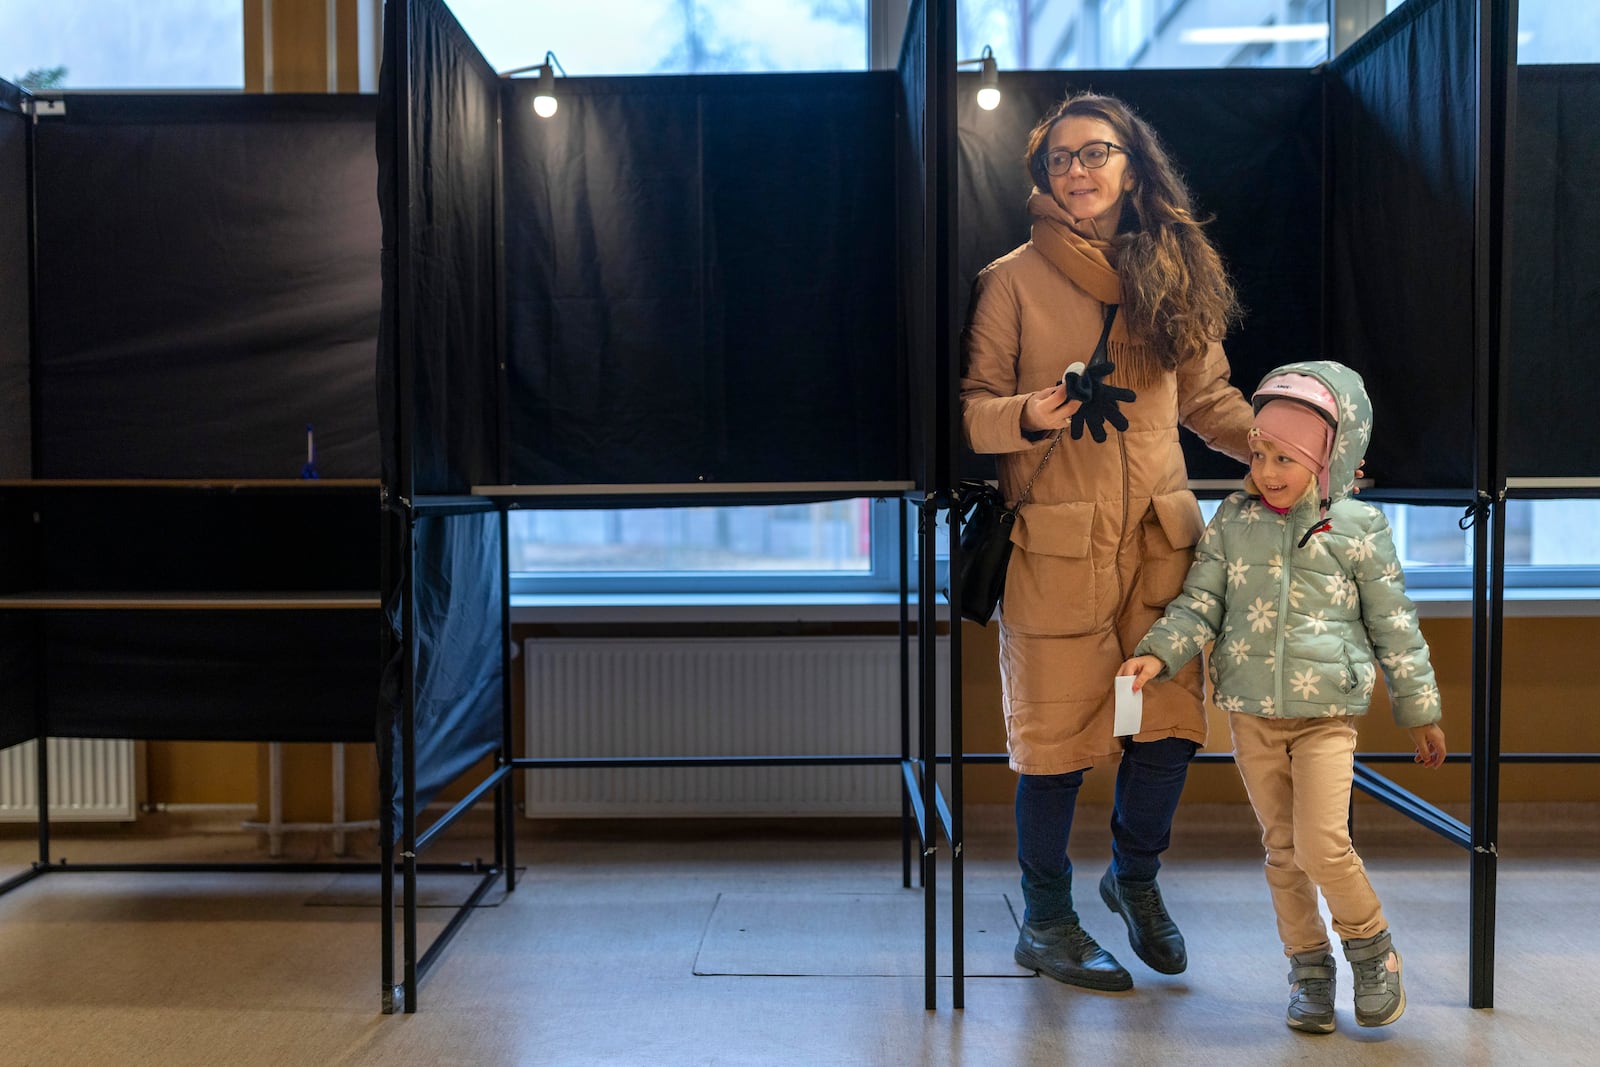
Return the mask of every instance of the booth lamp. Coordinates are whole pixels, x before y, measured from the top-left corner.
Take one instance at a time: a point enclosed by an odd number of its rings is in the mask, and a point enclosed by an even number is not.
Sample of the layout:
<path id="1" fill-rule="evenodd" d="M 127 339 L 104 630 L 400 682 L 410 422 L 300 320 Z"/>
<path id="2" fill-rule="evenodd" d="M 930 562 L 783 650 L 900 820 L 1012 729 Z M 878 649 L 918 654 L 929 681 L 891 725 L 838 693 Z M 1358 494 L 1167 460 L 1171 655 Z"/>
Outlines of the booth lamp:
<path id="1" fill-rule="evenodd" d="M 544 62 L 539 64 L 521 67 L 502 72 L 500 76 L 508 78 L 521 73 L 537 72 L 537 82 L 533 107 L 536 114 L 547 119 L 556 113 L 558 104 L 554 88 L 554 71 L 559 69 L 563 76 L 569 76 L 552 51 L 547 51 Z"/>
<path id="2" fill-rule="evenodd" d="M 980 66 L 980 86 L 976 96 L 976 102 L 983 110 L 994 110 L 999 104 L 1001 97 L 998 81 L 997 63 L 989 45 L 985 45 L 980 56 L 976 58 L 956 61 L 958 67 L 976 64 Z"/>

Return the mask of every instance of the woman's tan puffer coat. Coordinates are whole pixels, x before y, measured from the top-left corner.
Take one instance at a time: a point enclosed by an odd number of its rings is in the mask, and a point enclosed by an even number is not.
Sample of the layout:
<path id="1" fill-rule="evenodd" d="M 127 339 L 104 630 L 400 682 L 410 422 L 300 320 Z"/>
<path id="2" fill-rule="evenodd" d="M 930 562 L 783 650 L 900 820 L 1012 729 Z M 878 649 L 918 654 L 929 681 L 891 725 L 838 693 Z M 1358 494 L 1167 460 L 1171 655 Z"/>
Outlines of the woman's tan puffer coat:
<path id="1" fill-rule="evenodd" d="M 1180 422 L 1216 450 L 1247 463 L 1251 406 L 1229 382 L 1229 366 L 1219 344 L 1207 352 L 1140 388 L 1137 400 L 1121 406 L 1130 428 L 1097 445 L 1087 433 L 1077 440 L 1065 435 L 1038 478 L 1013 532 L 1014 548 L 1001 605 L 1000 652 L 1010 764 L 1020 773 L 1057 774 L 1121 758 L 1121 741 L 1112 736 L 1112 677 L 1181 587 L 1204 524 L 1188 480 L 1178 436 Z M 1104 308 L 1028 243 L 987 266 L 977 278 L 963 344 L 962 410 L 965 433 L 973 451 L 998 455 L 999 483 L 1008 501 L 1016 501 L 1050 442 L 1025 438 L 1019 424 L 1026 394 L 1054 386 L 1069 363 L 1090 358 L 1103 324 Z M 1205 719 L 1198 660 L 1170 681 L 1147 687 L 1140 741 L 1179 736 L 1204 744 Z M 1120 371 L 1107 380 L 1128 385 Z"/>

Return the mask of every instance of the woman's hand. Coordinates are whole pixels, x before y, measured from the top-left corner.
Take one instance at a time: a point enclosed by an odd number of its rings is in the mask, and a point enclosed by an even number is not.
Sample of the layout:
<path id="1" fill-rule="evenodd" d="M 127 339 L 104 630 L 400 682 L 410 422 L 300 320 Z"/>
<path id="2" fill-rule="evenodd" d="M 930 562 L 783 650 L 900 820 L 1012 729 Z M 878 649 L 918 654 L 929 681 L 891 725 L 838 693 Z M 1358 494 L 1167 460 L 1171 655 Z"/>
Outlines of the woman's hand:
<path id="1" fill-rule="evenodd" d="M 1163 662 L 1157 657 L 1150 655 L 1143 655 L 1131 658 L 1124 662 L 1117 672 L 1118 676 L 1134 676 L 1135 680 L 1132 687 L 1135 692 L 1139 691 L 1149 682 L 1158 676 L 1164 668 Z"/>
<path id="2" fill-rule="evenodd" d="M 1050 431 L 1066 427 L 1071 417 L 1083 404 L 1080 400 L 1068 400 L 1065 387 L 1059 383 L 1052 388 L 1029 393 L 1021 415 L 1021 428 L 1026 431 Z"/>
<path id="3" fill-rule="evenodd" d="M 1416 752 L 1414 761 L 1430 768 L 1437 768 L 1443 764 L 1447 752 L 1444 732 L 1437 722 L 1429 725 L 1408 728 Z"/>

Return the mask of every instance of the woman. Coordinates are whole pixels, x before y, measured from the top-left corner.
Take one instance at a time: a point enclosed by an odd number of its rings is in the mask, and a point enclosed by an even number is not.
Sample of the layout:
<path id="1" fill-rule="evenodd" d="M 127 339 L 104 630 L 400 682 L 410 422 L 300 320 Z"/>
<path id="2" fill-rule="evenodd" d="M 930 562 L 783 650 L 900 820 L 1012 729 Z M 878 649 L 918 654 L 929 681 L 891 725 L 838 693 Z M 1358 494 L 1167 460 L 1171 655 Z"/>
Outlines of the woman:
<path id="1" fill-rule="evenodd" d="M 1018 962 L 1064 982 L 1096 989 L 1131 989 L 1131 975 L 1080 927 L 1073 904 L 1068 840 L 1083 771 L 1116 762 L 1112 863 L 1097 887 L 1104 903 L 1124 918 L 1135 954 L 1159 973 L 1180 974 L 1188 963 L 1182 935 L 1165 910 L 1156 878 L 1190 759 L 1207 734 L 1199 662 L 1144 690 L 1142 729 L 1131 739 L 1113 737 L 1113 676 L 1183 584 L 1203 523 L 1188 482 L 1177 427 L 1186 425 L 1214 449 L 1247 463 L 1251 407 L 1232 385 L 1220 341 L 1239 309 L 1218 255 L 1189 211 L 1189 194 L 1150 127 L 1118 99 L 1081 93 L 1064 100 L 1030 134 L 1025 160 L 1036 187 L 1029 200 L 1031 241 L 988 265 L 977 278 L 964 338 L 963 417 L 968 443 L 976 452 L 998 454 L 1001 489 L 1014 502 L 1039 468 L 1013 534 L 1014 548 L 1001 605 L 1000 656 L 1010 766 L 1020 774 L 1015 804 L 1025 917 L 1015 954 Z M 1078 432 L 1063 437 L 1041 469 L 1040 458 L 1080 406 L 1059 382 L 1068 364 L 1090 360 L 1110 305 L 1117 305 L 1106 348 L 1114 370 L 1105 381 L 1137 394 L 1120 408 L 1129 425 L 1101 443 Z"/>

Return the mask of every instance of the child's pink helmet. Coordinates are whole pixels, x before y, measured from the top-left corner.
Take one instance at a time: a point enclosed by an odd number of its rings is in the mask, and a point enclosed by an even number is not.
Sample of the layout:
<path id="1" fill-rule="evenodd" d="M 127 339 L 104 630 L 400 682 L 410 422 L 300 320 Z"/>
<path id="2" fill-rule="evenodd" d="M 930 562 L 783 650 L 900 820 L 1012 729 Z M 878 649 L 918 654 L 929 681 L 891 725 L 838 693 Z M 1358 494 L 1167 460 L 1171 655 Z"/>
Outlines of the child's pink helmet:
<path id="1" fill-rule="evenodd" d="M 1339 405 L 1331 390 L 1319 379 L 1307 374 L 1287 372 L 1272 375 L 1263 380 L 1252 397 L 1252 408 L 1258 412 L 1267 401 L 1275 399 L 1292 399 L 1307 405 L 1324 415 L 1332 427 L 1336 427 L 1339 419 Z"/>
<path id="2" fill-rule="evenodd" d="M 1253 428 L 1252 434 L 1261 433 L 1293 445 L 1317 476 L 1319 500 L 1329 500 L 1329 461 L 1339 421 L 1339 403 L 1327 385 L 1316 377 L 1304 373 L 1284 372 L 1274 374 L 1264 379 L 1252 397 L 1252 407 L 1258 418 L 1258 428 Z M 1264 407 L 1275 402 L 1290 402 L 1303 412 L 1297 419 L 1292 417 L 1293 409 L 1270 418 L 1261 416 Z M 1305 408 L 1321 418 L 1307 426 Z M 1315 434 L 1318 423 L 1321 427 L 1320 440 L 1308 440 L 1308 434 Z"/>

